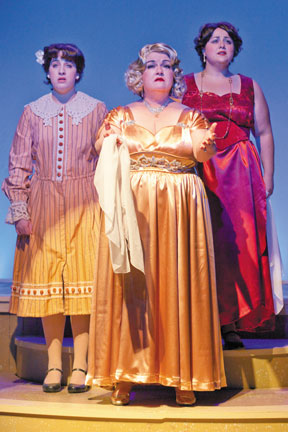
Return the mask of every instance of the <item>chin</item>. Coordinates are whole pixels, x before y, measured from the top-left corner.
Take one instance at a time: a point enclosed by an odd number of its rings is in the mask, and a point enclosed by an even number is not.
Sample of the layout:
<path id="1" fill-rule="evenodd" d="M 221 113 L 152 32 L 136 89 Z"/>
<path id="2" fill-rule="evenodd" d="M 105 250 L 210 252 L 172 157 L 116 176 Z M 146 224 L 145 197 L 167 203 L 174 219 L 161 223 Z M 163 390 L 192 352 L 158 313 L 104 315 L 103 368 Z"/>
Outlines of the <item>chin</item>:
<path id="1" fill-rule="evenodd" d="M 56 87 L 54 87 L 54 90 L 59 93 L 62 94 L 64 94 L 70 91 L 71 90 L 65 87 L 59 86 Z"/>

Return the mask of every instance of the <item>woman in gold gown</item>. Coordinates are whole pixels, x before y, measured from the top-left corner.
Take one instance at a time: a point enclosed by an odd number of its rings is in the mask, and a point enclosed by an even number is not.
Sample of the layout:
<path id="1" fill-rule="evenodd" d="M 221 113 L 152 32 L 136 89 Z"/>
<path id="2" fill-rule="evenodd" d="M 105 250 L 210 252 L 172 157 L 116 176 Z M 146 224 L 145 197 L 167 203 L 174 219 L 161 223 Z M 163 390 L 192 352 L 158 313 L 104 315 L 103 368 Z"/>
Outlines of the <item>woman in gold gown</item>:
<path id="1" fill-rule="evenodd" d="M 127 405 L 132 383 L 159 384 L 176 388 L 176 402 L 182 405 L 192 405 L 195 401 L 194 391 L 218 390 L 225 382 L 215 283 L 214 254 L 208 202 L 202 182 L 197 175 L 196 166 L 198 161 L 206 161 L 215 154 L 214 129 L 201 114 L 171 99 L 181 97 L 185 89 L 176 51 L 165 44 L 155 43 L 142 48 L 136 61 L 129 66 L 126 76 L 127 87 L 140 96 L 140 101 L 112 110 L 107 116 L 99 132 L 96 148 L 101 152 L 95 178 L 100 204 L 103 210 L 96 266 L 96 278 L 91 317 L 87 384 L 115 385 L 111 400 L 114 405 Z M 125 191 L 125 150 L 128 156 L 129 191 Z M 129 193 L 134 209 L 129 205 Z"/>

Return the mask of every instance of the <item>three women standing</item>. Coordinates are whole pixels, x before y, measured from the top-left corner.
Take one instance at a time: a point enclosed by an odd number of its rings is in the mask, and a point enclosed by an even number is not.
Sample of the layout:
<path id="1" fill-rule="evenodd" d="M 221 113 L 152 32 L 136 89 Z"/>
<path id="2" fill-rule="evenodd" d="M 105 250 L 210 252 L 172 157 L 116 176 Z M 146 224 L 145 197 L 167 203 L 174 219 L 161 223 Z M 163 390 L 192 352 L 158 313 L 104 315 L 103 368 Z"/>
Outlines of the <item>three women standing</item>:
<path id="1" fill-rule="evenodd" d="M 145 266 L 127 268 L 127 259 L 134 263 L 133 250 L 125 251 L 130 229 L 127 225 L 111 228 L 123 242 L 125 256 L 116 273 L 119 255 L 113 262 L 113 241 L 106 236 L 108 212 L 101 220 L 101 232 L 98 244 L 99 216 L 98 199 L 93 180 L 97 157 L 94 144 L 98 129 L 106 113 L 104 104 L 80 92 L 75 92 L 75 84 L 81 77 L 84 66 L 84 56 L 75 45 L 57 44 L 44 48 L 43 67 L 53 88 L 53 92 L 26 106 L 17 128 L 10 155 L 10 174 L 2 186 L 11 203 L 8 221 L 15 224 L 18 235 L 14 269 L 11 312 L 23 316 L 42 316 L 49 357 L 48 373 L 43 386 L 44 391 L 54 392 L 61 389 L 61 348 L 66 314 L 71 316 L 75 355 L 69 392 L 86 391 L 85 379 L 90 303 L 96 256 L 96 291 L 93 300 L 91 331 L 91 347 L 88 382 L 103 385 L 117 384 L 111 402 L 120 405 L 128 403 L 131 383 L 158 383 L 176 388 L 176 401 L 181 404 L 195 403 L 194 390 L 213 390 L 225 384 L 216 297 L 213 244 L 206 193 L 194 167 L 203 161 L 203 177 L 209 191 L 216 255 L 218 298 L 223 333 L 227 349 L 243 346 L 236 329 L 250 330 L 273 320 L 273 309 L 266 240 L 266 197 L 273 192 L 273 141 L 267 105 L 260 87 L 247 77 L 231 74 L 229 65 L 240 49 L 242 41 L 234 27 L 226 23 L 204 25 L 195 46 L 205 67 L 203 73 L 186 76 L 187 91 L 182 102 L 197 108 L 211 120 L 218 122 L 216 133 L 218 152 L 215 158 L 214 130 L 199 113 L 173 101 L 170 96 L 181 97 L 184 90 L 177 52 L 165 44 L 146 45 L 140 52 L 138 59 L 130 65 L 126 77 L 128 87 L 141 98 L 138 102 L 110 111 L 102 127 L 96 144 L 99 152 L 109 145 L 116 159 L 115 184 L 120 185 L 118 168 L 126 149 L 130 156 L 130 184 Z M 264 182 L 257 150 L 249 139 L 250 130 L 259 138 L 264 169 Z M 128 209 L 120 201 L 120 212 L 115 210 L 118 216 Z M 108 193 L 105 203 L 111 208 L 110 198 Z M 99 179 L 99 190 L 107 188 Z"/>

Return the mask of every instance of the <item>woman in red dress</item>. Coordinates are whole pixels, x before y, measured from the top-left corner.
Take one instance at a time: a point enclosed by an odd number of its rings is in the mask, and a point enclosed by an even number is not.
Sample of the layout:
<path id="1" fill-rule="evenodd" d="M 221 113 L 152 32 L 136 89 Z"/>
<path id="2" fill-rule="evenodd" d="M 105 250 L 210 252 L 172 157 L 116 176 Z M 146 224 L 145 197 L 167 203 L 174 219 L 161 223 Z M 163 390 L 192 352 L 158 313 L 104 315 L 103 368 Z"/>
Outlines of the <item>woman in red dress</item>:
<path id="1" fill-rule="evenodd" d="M 213 228 L 216 265 L 218 298 L 223 338 L 227 349 L 242 348 L 243 344 L 237 330 L 253 331 L 258 328 L 272 328 L 274 319 L 274 310 L 268 259 L 266 235 L 266 198 L 273 193 L 274 145 L 268 107 L 262 91 L 258 84 L 250 78 L 239 74 L 233 74 L 228 67 L 241 49 L 242 41 L 236 29 L 229 23 L 205 23 L 195 41 L 195 48 L 202 62 L 203 71 L 185 76 L 187 89 L 183 99 L 184 104 L 198 109 L 212 122 L 217 122 L 216 135 L 217 155 L 203 164 L 203 178 L 208 192 Z M 258 151 L 249 138 L 251 131 L 260 146 L 260 155 L 263 167 L 263 177 Z"/>

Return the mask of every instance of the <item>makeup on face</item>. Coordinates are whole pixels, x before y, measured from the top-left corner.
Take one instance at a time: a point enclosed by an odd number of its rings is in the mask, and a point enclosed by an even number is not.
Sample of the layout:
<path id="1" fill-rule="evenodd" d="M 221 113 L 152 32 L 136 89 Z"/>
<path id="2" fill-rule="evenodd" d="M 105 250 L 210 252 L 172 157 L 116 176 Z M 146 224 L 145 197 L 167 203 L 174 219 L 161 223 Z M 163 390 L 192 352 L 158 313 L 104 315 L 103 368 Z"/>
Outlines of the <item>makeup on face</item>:
<path id="1" fill-rule="evenodd" d="M 211 37 L 207 43 L 204 50 L 206 57 L 206 61 L 207 61 L 212 63 L 216 61 L 226 61 L 230 63 L 233 58 L 234 54 L 234 45 L 233 41 L 227 32 L 220 28 L 216 28 Z"/>
<path id="2" fill-rule="evenodd" d="M 75 86 L 76 81 L 77 71 L 76 65 L 72 62 L 61 57 L 61 52 L 59 52 L 58 57 L 51 60 L 49 68 L 49 74 L 50 80 L 54 90 L 58 93 L 63 94 L 70 92 Z"/>
<path id="3" fill-rule="evenodd" d="M 147 57 L 145 65 L 145 69 L 142 76 L 143 81 L 144 91 L 155 89 L 161 89 L 169 92 L 173 84 L 174 76 L 174 72 L 172 67 L 170 58 L 164 53 L 152 52 Z"/>

